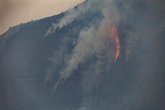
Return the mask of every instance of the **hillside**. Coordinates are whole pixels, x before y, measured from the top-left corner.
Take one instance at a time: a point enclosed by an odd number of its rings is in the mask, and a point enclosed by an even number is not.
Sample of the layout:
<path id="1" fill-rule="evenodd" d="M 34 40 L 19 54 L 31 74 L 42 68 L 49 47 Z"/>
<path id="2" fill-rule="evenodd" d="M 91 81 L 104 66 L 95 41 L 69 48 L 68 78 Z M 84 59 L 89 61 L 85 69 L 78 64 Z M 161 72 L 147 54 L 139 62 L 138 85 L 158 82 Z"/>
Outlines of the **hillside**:
<path id="1" fill-rule="evenodd" d="M 149 4 L 148 1 L 140 0 L 131 1 L 127 0 L 105 0 L 101 1 L 97 0 L 88 0 L 83 3 L 61 14 L 39 20 L 33 21 L 10 28 L 7 32 L 0 36 L 0 91 L 0 109 L 5 110 L 122 110 L 163 110 L 164 95 L 163 94 L 164 70 L 162 65 L 165 63 L 158 58 L 163 59 L 162 51 L 158 49 L 163 44 L 160 39 L 163 39 L 164 34 L 163 25 L 160 29 L 160 24 L 164 23 L 164 17 L 158 12 L 161 10 L 156 10 L 152 8 L 153 4 Z M 150 9 L 153 9 L 152 14 Z"/>

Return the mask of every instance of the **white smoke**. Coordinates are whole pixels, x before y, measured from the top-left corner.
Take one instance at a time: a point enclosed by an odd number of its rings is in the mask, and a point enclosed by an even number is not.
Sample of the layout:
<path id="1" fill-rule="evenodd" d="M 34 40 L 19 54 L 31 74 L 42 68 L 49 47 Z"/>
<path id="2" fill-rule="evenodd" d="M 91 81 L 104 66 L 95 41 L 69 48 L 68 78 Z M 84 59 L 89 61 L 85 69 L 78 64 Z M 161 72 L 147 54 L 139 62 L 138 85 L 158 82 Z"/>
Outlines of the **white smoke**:
<path id="1" fill-rule="evenodd" d="M 74 71 L 75 70 L 76 70 L 80 63 L 84 62 L 88 57 L 94 54 L 98 54 L 100 52 L 105 48 L 107 48 L 108 51 L 108 49 L 106 46 L 107 41 L 111 42 L 111 41 L 109 33 L 106 32 L 105 28 L 108 22 L 112 23 L 116 25 L 119 23 L 120 19 L 120 14 L 117 8 L 114 4 L 114 1 L 112 0 L 106 0 L 104 1 L 103 1 L 105 6 L 102 10 L 103 14 L 105 17 L 102 21 L 100 26 L 97 28 L 93 26 L 86 28 L 80 32 L 80 34 L 76 47 L 74 48 L 73 53 L 68 61 L 68 64 L 67 64 L 65 69 L 60 73 L 61 79 L 65 79 L 72 75 Z M 110 4 L 111 7 L 109 8 L 110 7 L 106 4 Z M 114 53 L 112 52 L 109 54 L 113 55 Z M 110 50 L 110 47 L 109 49 Z"/>
<path id="2" fill-rule="evenodd" d="M 93 28 L 88 28 L 86 31 L 86 29 L 81 32 L 79 38 L 79 39 L 76 46 L 73 51 L 73 54 L 72 54 L 70 59 L 68 60 L 68 64 L 67 64 L 65 69 L 61 72 L 60 77 L 61 75 L 61 79 L 65 79 L 72 75 L 72 72 L 73 74 L 74 70 L 76 70 L 80 63 L 84 62 L 89 56 L 99 53 L 104 46 L 105 43 L 103 43 L 107 40 L 105 40 L 103 35 L 101 35 L 101 33 L 104 34 L 103 33 L 96 29 L 92 27 Z"/>
<path id="3" fill-rule="evenodd" d="M 117 26 L 120 21 L 121 18 L 120 13 L 115 4 L 114 0 L 105 0 L 99 5 L 102 5 L 94 8 L 93 9 L 93 10 L 97 9 L 101 9 L 100 10 L 104 16 L 104 17 L 100 22 L 100 24 L 97 28 L 96 24 L 92 24 L 81 31 L 78 39 L 77 44 L 73 50 L 73 52 L 70 56 L 70 57 L 66 63 L 65 68 L 60 72 L 59 73 L 60 77 L 58 81 L 56 83 L 53 92 L 55 92 L 59 84 L 61 83 L 71 76 L 74 72 L 79 66 L 80 64 L 85 62 L 86 60 L 92 56 L 102 54 L 103 54 L 104 51 L 104 56 L 108 61 L 112 63 L 115 53 L 113 48 L 113 44 L 111 40 L 112 37 L 109 31 L 108 33 L 106 29 L 107 24 L 109 24 Z M 65 17 L 56 25 L 54 29 L 56 30 L 57 27 L 61 27 L 60 28 L 66 25 L 67 25 L 73 21 L 74 21 L 77 16 L 82 14 L 81 11 L 72 11 L 73 14 L 67 15 L 69 17 Z M 101 70 L 99 69 L 100 64 L 102 63 L 100 59 L 94 67 L 91 67 L 95 69 L 95 70 L 96 71 L 92 72 L 94 77 L 99 75 L 102 74 Z M 89 4 L 91 4 L 89 6 L 93 7 L 92 2 L 97 4 L 101 2 L 92 0 Z M 98 81 L 94 80 L 91 80 L 91 83 L 95 83 Z M 92 89 L 93 88 L 92 85 L 88 87 Z M 87 11 L 86 8 L 83 12 Z M 82 10 L 82 7 L 79 9 Z M 90 69 L 89 72 L 91 71 Z"/>
<path id="4" fill-rule="evenodd" d="M 79 40 L 78 38 L 77 44 L 74 49 L 73 52 L 68 60 L 64 69 L 59 73 L 60 77 L 56 84 L 55 85 L 53 92 L 55 92 L 59 84 L 64 81 L 71 76 L 81 63 L 83 63 L 90 57 L 95 55 L 102 54 L 103 51 L 105 51 L 107 52 L 103 54 L 110 59 L 107 60 L 111 60 L 113 57 L 113 53 L 111 49 L 110 50 L 108 43 L 109 45 L 110 40 L 103 30 L 102 27 L 97 28 L 99 29 L 92 27 L 88 27 L 81 31 L 81 32 L 79 36 Z M 101 62 L 97 62 L 95 66 L 95 70 L 96 69 L 94 74 L 98 76 L 99 76 L 100 72 L 99 68 L 97 67 L 99 66 Z"/>
<path id="5" fill-rule="evenodd" d="M 71 23 L 75 20 L 82 17 L 84 13 L 85 14 L 88 10 L 89 11 L 90 6 L 91 8 L 91 2 L 87 3 L 89 4 L 84 4 L 77 6 L 79 7 L 73 8 L 67 11 L 62 19 L 59 19 L 61 20 L 57 23 L 53 23 L 52 25 L 48 30 L 45 35 L 45 36 L 49 36 L 48 35 L 53 33 L 56 32 L 56 29 L 60 29 L 64 27 L 65 26 L 69 25 Z"/>
<path id="6" fill-rule="evenodd" d="M 80 65 L 86 61 L 93 55 L 99 55 L 105 50 L 110 50 L 106 52 L 105 51 L 104 57 L 108 59 L 112 60 L 114 54 L 113 49 L 107 45 L 108 43 L 106 42 L 112 43 L 109 38 L 111 36 L 106 34 L 105 28 L 106 26 L 109 22 L 116 26 L 122 21 L 120 20 L 127 20 L 126 15 L 127 17 L 127 13 L 129 10 L 129 5 L 132 3 L 124 4 L 125 8 L 126 9 L 122 11 L 123 13 L 120 12 L 119 7 L 115 5 L 115 0 L 104 0 L 103 3 L 103 7 L 101 10 L 104 16 L 98 28 L 94 25 L 87 27 L 80 32 L 79 38 L 77 42 L 77 44 L 73 50 L 73 53 L 71 54 L 69 59 L 68 59 L 64 69 L 59 73 L 60 77 L 55 86 L 54 92 L 60 83 L 73 75 L 76 69 L 78 69 L 79 65 Z M 83 71 L 82 85 L 83 89 L 83 93 L 84 97 L 82 105 L 83 109 L 87 107 L 88 108 L 92 102 L 93 101 L 92 97 L 89 97 L 89 95 L 95 88 L 99 83 L 99 77 L 97 76 L 101 76 L 103 72 L 104 73 L 102 68 L 103 64 L 102 63 L 102 59 L 99 60 L 95 62 L 97 63 L 95 64 L 85 71 Z M 128 33 L 126 37 L 126 52 L 129 58 L 132 53 L 134 53 L 134 49 L 139 36 L 135 35 L 137 34 L 133 32 L 132 33 Z"/>

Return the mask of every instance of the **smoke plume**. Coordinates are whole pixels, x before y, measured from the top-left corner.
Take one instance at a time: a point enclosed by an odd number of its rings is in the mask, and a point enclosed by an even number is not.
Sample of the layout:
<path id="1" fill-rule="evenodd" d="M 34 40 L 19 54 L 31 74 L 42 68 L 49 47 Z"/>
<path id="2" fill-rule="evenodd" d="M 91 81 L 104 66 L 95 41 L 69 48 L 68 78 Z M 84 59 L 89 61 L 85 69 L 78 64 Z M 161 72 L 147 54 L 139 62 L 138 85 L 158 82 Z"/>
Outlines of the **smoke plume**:
<path id="1" fill-rule="evenodd" d="M 57 87 L 60 81 L 64 81 L 73 75 L 75 70 L 83 63 L 87 61 L 92 55 L 96 55 L 98 59 L 96 64 L 91 67 L 83 72 L 83 76 L 82 81 L 84 97 L 82 105 L 82 109 L 86 109 L 86 106 L 89 110 L 94 100 L 89 94 L 92 93 L 99 84 L 99 76 L 104 73 L 101 65 L 105 65 L 101 62 L 104 60 L 99 60 L 98 56 L 105 50 L 110 50 L 105 53 L 106 58 L 112 63 L 115 56 L 115 48 L 114 37 L 112 33 L 115 31 L 110 31 L 114 26 L 117 30 L 120 23 L 124 23 L 126 27 L 128 24 L 130 28 L 126 29 L 125 40 L 125 58 L 128 62 L 133 56 L 137 58 L 139 62 L 135 63 L 144 63 L 140 66 L 135 68 L 140 70 L 136 72 L 138 81 L 133 85 L 130 96 L 126 96 L 122 98 L 123 102 L 119 104 L 116 104 L 116 108 L 123 106 L 126 108 L 131 106 L 127 104 L 136 103 L 141 104 L 140 100 L 141 101 L 148 100 L 148 97 L 152 94 L 148 94 L 145 98 L 140 97 L 138 98 L 139 94 L 141 97 L 145 92 L 144 88 L 148 86 L 153 76 L 155 69 L 155 64 L 156 60 L 150 60 L 155 57 L 157 57 L 155 53 L 153 57 L 152 46 L 153 38 L 155 37 L 153 33 L 148 33 L 148 31 L 155 32 L 161 28 L 159 28 L 152 26 L 156 23 L 149 24 L 151 25 L 145 24 L 146 20 L 146 16 L 148 18 L 146 14 L 150 14 L 149 10 L 146 11 L 145 8 L 153 9 L 148 1 L 132 1 L 126 0 L 122 1 L 108 0 L 103 0 L 101 5 L 99 7 L 104 17 L 98 27 L 94 24 L 87 27 L 80 32 L 79 38 L 77 44 L 73 50 L 73 53 L 71 54 L 65 67 L 60 73 L 59 81 L 56 86 Z M 135 8 L 135 4 L 143 8 L 141 9 Z M 152 18 L 146 22 L 150 23 L 152 22 Z M 68 20 L 68 22 L 63 24 L 69 24 L 72 20 Z M 143 84 L 146 80 L 147 82 L 144 87 Z M 139 55 L 142 50 L 143 54 Z M 135 89 L 140 86 L 139 90 Z M 136 98 L 140 99 L 136 102 Z M 147 51 L 150 53 L 143 52 Z M 125 103 L 125 101 L 128 102 L 129 103 Z M 119 47 L 116 48 L 120 49 Z M 105 45 L 109 44 L 111 45 Z M 136 59 L 133 60 L 136 61 Z M 127 99 L 124 98 L 127 97 Z M 158 18 L 153 18 L 156 19 Z"/>
<path id="2" fill-rule="evenodd" d="M 112 0 L 104 0 L 103 2 L 102 0 L 101 6 L 98 5 L 97 9 L 100 9 L 104 17 L 101 21 L 99 26 L 96 26 L 96 24 L 92 24 L 81 31 L 77 42 L 77 45 L 74 47 L 73 52 L 67 62 L 65 68 L 58 74 L 60 74 L 60 78 L 59 79 L 55 85 L 55 87 L 54 92 L 61 81 L 64 81 L 71 76 L 74 72 L 74 71 L 78 69 L 79 65 L 87 61 L 90 57 L 95 56 L 99 59 L 99 56 L 101 55 L 105 58 L 106 58 L 109 63 L 109 64 L 114 63 L 115 59 L 116 61 L 119 56 L 120 52 L 119 36 L 116 33 L 118 32 L 113 30 L 118 28 L 117 27 L 119 23 L 122 16 L 121 16 L 119 11 L 116 6 L 114 1 Z M 74 21 L 74 20 L 76 16 L 70 17 L 66 17 L 66 16 L 56 25 L 54 26 L 57 27 L 61 27 L 70 23 L 70 21 Z M 94 77 L 97 76 L 101 75 L 102 73 L 100 69 L 102 67 L 95 66 L 91 68 L 93 68 L 97 70 L 93 72 L 92 72 Z M 98 60 L 98 61 L 97 64 L 102 64 L 102 61 L 104 60 Z M 90 3 L 94 2 L 95 3 L 101 3 L 97 1 L 90 1 Z M 91 83 L 95 83 L 98 81 L 92 80 L 91 79 Z M 67 20 L 67 22 L 63 22 L 61 21 L 66 21 L 64 18 L 70 18 L 68 19 Z M 90 87 L 93 88 L 92 84 Z M 73 14 L 69 15 L 67 16 L 73 16 L 71 15 Z M 82 14 L 80 11 L 79 14 Z M 89 73 L 91 70 L 88 71 L 88 72 Z M 75 11 L 72 12 L 75 13 Z M 74 15 L 79 15 L 77 14 L 76 14 Z"/>
<path id="3" fill-rule="evenodd" d="M 88 11 L 91 6 L 91 3 L 87 3 L 89 4 L 82 4 L 77 7 L 78 8 L 73 8 L 67 11 L 62 19 L 59 19 L 61 20 L 57 23 L 58 24 L 54 23 L 52 25 L 48 30 L 45 35 L 45 36 L 49 36 L 48 35 L 53 33 L 57 30 L 55 29 L 60 29 L 64 27 L 65 26 L 69 25 L 71 23 L 76 19 L 77 19 L 77 17 L 81 18 L 84 13 Z"/>
<path id="4" fill-rule="evenodd" d="M 104 1 L 103 2 L 103 7 L 102 12 L 104 16 L 104 18 L 101 22 L 99 27 L 95 27 L 95 25 L 94 24 L 89 27 L 87 27 L 83 30 L 80 33 L 78 41 L 69 60 L 68 59 L 68 64 L 67 64 L 65 69 L 60 73 L 61 79 L 65 79 L 72 75 L 79 65 L 81 63 L 85 61 L 89 56 L 100 53 L 105 49 L 107 50 L 111 50 L 111 52 L 107 54 L 109 54 L 109 56 L 114 56 L 115 53 L 111 49 L 114 44 L 110 44 L 111 43 L 113 43 L 113 36 L 109 30 L 105 28 L 109 28 L 112 29 L 112 26 L 117 26 L 120 21 L 121 17 L 119 11 L 115 5 L 112 0 L 108 1 L 106 0 Z M 107 40 L 111 47 L 106 46 L 107 42 Z M 109 5 L 106 4 L 110 4 L 111 7 L 109 9 Z"/>

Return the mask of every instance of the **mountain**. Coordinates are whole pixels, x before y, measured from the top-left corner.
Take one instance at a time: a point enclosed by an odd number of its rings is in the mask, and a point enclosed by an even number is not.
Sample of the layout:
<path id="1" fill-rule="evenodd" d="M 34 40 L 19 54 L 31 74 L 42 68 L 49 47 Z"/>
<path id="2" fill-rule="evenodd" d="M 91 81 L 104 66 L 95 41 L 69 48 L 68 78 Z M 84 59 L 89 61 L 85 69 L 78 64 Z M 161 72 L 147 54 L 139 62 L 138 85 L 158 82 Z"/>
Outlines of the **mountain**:
<path id="1" fill-rule="evenodd" d="M 161 13 L 165 12 L 161 0 L 156 3 L 146 0 L 137 0 L 133 1 L 125 0 L 88 0 L 83 3 L 61 14 L 35 21 L 33 21 L 10 28 L 7 32 L 0 36 L 0 109 L 5 110 L 122 110 L 164 110 L 164 79 L 164 56 L 162 55 L 164 52 L 163 46 L 164 32 L 164 17 Z M 161 7 L 158 10 L 152 7 L 156 5 Z"/>

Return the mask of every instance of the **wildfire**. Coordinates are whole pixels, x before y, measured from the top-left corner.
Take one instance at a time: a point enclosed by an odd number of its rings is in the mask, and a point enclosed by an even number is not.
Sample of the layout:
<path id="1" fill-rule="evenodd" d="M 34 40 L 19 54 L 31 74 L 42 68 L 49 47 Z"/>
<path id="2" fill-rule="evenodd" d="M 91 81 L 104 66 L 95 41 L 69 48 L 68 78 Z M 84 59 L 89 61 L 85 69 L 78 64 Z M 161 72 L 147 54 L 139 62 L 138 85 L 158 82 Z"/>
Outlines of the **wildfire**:
<path id="1" fill-rule="evenodd" d="M 115 59 L 117 60 L 120 56 L 120 43 L 118 31 L 116 27 L 117 26 L 112 26 L 111 29 L 111 35 L 115 45 L 115 52 L 116 50 L 115 55 Z"/>
<path id="2" fill-rule="evenodd" d="M 119 37 L 118 30 L 116 26 L 111 23 L 106 26 L 108 27 L 107 30 L 108 28 L 107 32 L 110 33 L 111 37 L 112 41 L 113 40 L 115 47 L 115 60 L 117 60 L 120 56 L 120 49 L 121 47 Z"/>

